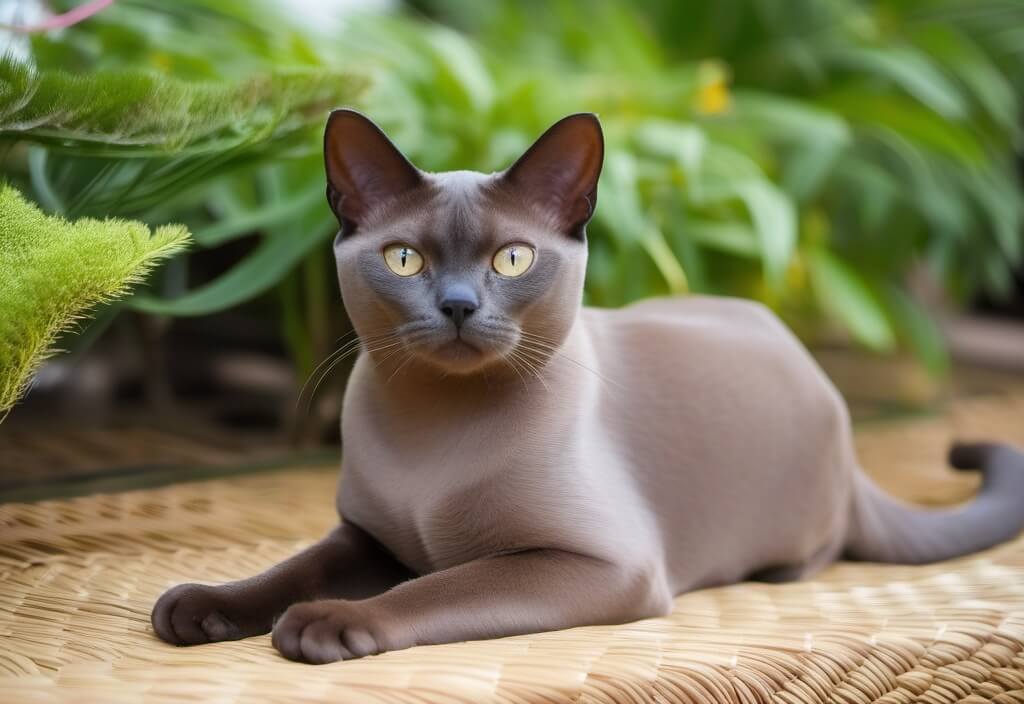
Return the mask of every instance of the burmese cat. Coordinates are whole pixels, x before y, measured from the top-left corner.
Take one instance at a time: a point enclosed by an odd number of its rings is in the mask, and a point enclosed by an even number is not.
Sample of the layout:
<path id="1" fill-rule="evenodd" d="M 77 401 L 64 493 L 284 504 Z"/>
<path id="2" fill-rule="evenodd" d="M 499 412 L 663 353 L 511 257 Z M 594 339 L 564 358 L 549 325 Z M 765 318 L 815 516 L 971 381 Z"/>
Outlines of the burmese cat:
<path id="1" fill-rule="evenodd" d="M 1024 527 L 1024 454 L 1003 445 L 960 445 L 951 452 L 952 465 L 986 472 L 981 496 L 965 508 L 925 512 L 881 494 L 858 468 L 842 398 L 795 337 L 768 309 L 749 301 L 702 297 L 647 301 L 617 311 L 581 307 L 587 253 L 585 226 L 594 211 L 604 141 L 597 117 L 578 113 L 555 124 L 509 169 L 499 174 L 421 172 L 408 162 L 373 123 L 354 111 L 340 110 L 331 114 L 324 139 L 329 202 L 342 225 L 334 246 L 343 300 L 364 347 L 348 383 L 343 412 L 344 467 L 336 505 L 345 520 L 321 542 L 260 576 L 222 586 L 180 585 L 164 594 L 153 609 L 152 624 L 160 638 L 180 646 L 273 632 L 273 644 L 286 658 L 319 664 L 417 645 L 494 637 L 591 624 L 609 624 L 667 614 L 677 593 L 750 578 L 797 580 L 843 555 L 858 559 L 914 563 L 941 560 L 1007 540 Z"/>

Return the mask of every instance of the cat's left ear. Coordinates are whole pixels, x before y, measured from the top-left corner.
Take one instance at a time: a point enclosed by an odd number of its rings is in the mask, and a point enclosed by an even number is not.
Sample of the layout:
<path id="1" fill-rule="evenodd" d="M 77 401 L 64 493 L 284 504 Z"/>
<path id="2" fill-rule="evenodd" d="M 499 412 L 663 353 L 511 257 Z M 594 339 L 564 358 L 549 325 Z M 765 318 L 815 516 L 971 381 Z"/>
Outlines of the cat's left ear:
<path id="1" fill-rule="evenodd" d="M 593 215 L 597 201 L 597 186 L 603 162 L 604 150 L 603 132 L 597 116 L 591 113 L 580 113 L 565 117 L 548 129 L 503 175 L 502 180 L 518 195 L 540 207 L 553 217 L 558 226 L 563 232 L 582 239 L 585 225 Z"/>

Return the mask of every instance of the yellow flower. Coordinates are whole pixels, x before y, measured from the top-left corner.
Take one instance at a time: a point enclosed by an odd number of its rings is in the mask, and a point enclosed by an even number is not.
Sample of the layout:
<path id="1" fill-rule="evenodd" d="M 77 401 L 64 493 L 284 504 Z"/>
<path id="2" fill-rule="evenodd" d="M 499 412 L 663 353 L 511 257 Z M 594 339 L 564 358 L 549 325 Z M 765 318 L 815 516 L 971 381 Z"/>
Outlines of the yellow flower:
<path id="1" fill-rule="evenodd" d="M 695 98 L 695 110 L 701 115 L 720 115 L 729 111 L 732 102 L 728 84 L 729 74 L 727 66 L 717 61 L 704 61 L 697 67 L 697 92 Z"/>
<path id="2" fill-rule="evenodd" d="M 173 66 L 173 58 L 164 52 L 155 52 L 150 55 L 150 62 L 152 66 L 161 71 L 169 71 Z"/>

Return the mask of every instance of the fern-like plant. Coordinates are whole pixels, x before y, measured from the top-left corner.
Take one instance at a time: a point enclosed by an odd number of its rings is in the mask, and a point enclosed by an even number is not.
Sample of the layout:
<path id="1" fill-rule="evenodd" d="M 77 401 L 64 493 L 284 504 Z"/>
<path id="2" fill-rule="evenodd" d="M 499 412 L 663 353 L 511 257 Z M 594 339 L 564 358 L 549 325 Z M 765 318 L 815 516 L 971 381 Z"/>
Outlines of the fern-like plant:
<path id="1" fill-rule="evenodd" d="M 0 188 L 0 359 L 0 420 L 8 412 L 27 387 L 32 374 L 51 350 L 56 337 L 96 305 L 123 295 L 131 285 L 140 281 L 161 260 L 183 249 L 189 238 L 187 230 L 179 225 L 162 226 L 153 232 L 144 224 L 132 221 L 83 219 L 73 222 L 47 215 L 25 200 L 15 188 L 4 186 Z"/>

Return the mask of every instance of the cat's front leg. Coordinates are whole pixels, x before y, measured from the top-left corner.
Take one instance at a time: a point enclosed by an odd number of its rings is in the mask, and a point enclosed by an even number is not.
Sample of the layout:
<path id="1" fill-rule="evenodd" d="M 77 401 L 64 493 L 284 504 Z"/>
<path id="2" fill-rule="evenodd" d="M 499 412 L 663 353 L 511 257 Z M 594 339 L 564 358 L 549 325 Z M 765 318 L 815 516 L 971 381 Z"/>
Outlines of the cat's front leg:
<path id="1" fill-rule="evenodd" d="M 555 550 L 539 549 L 478 560 L 402 583 L 384 594 L 362 601 L 328 600 L 297 604 L 288 609 L 273 629 L 273 645 L 288 659 L 312 663 L 323 663 L 420 645 L 483 639 L 587 625 L 620 623 L 668 613 L 672 602 L 667 587 L 648 570 L 626 567 L 574 553 Z"/>
<path id="2" fill-rule="evenodd" d="M 244 638 L 269 632 L 275 619 L 291 605 L 299 602 L 322 598 L 360 599 L 379 594 L 412 575 L 366 533 L 353 524 L 343 523 L 326 537 L 306 550 L 254 577 L 221 585 L 183 584 L 170 589 L 159 598 L 152 611 L 151 620 L 155 633 L 166 642 L 176 645 L 189 645 Z"/>

